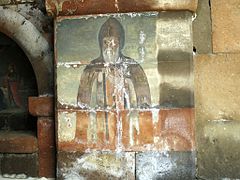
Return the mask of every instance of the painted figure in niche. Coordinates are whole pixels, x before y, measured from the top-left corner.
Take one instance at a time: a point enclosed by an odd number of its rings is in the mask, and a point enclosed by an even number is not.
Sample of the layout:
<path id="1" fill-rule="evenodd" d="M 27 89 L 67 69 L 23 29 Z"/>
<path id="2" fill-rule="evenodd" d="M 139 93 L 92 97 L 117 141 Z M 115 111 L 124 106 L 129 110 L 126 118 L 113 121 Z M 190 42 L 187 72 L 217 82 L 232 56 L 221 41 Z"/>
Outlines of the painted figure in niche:
<path id="1" fill-rule="evenodd" d="M 4 99 L 4 94 L 1 88 L 0 90 L 0 110 L 6 109 L 6 105 Z"/>
<path id="2" fill-rule="evenodd" d="M 106 108 L 108 107 L 121 109 L 125 108 L 138 107 L 148 107 L 151 103 L 151 99 L 149 86 L 147 78 L 142 68 L 136 61 L 129 57 L 124 56 L 122 52 L 124 47 L 125 39 L 125 35 L 123 27 L 117 19 L 113 18 L 110 18 L 102 25 L 98 35 L 98 39 L 100 48 L 100 55 L 97 59 L 92 60 L 90 64 L 86 66 L 81 76 L 77 99 L 78 105 L 80 107 L 95 107 Z"/>
<path id="3" fill-rule="evenodd" d="M 8 67 L 8 69 L 6 77 L 6 81 L 8 93 L 8 99 L 10 107 L 15 107 L 19 108 L 22 107 L 21 99 L 19 93 L 19 76 L 17 72 L 16 67 L 14 64 L 10 64 Z"/>

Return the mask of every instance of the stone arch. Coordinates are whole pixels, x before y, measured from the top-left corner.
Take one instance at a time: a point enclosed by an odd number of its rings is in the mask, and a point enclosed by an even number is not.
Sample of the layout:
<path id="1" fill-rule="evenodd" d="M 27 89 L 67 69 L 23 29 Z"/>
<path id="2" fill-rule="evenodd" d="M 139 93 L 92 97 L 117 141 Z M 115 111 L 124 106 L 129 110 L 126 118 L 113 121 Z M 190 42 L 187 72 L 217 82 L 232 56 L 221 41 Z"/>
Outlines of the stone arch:
<path id="1" fill-rule="evenodd" d="M 48 42 L 33 24 L 24 17 L 18 13 L 8 8 L 0 7 L 0 31 L 8 36 L 16 42 L 24 52 L 28 58 L 34 70 L 37 81 L 38 88 L 38 92 L 39 96 L 48 95 L 53 95 L 53 54 L 50 46 Z"/>

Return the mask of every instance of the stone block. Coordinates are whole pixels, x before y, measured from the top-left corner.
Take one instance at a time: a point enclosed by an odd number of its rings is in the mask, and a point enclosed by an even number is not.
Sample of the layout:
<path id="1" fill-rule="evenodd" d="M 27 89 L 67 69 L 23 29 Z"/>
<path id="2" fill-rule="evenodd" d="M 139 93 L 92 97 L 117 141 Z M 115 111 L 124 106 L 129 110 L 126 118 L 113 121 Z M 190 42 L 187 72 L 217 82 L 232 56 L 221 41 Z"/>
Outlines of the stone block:
<path id="1" fill-rule="evenodd" d="M 159 98 L 159 103 L 161 107 L 174 107 L 178 108 L 189 107 L 193 107 L 194 103 L 193 98 L 193 80 L 192 73 L 193 69 L 192 64 L 192 45 L 193 47 L 192 38 L 192 14 L 188 12 L 161 12 L 159 15 L 159 20 L 156 26 L 157 36 L 156 41 L 158 49 L 157 57 L 158 61 L 158 71 L 160 75 L 161 80 L 159 86 L 160 97 Z"/>
<path id="2" fill-rule="evenodd" d="M 0 0 L 0 5 L 6 5 L 11 4 L 11 0 Z"/>
<path id="3" fill-rule="evenodd" d="M 196 18 L 193 22 L 193 45 L 195 49 L 192 51 L 194 51 L 198 54 L 208 54 L 212 53 L 212 34 L 211 9 L 210 5 L 209 0 L 199 0 L 198 3 L 198 7 L 196 13 Z"/>
<path id="4" fill-rule="evenodd" d="M 37 153 L 33 153 L 35 154 L 4 154 L 2 160 L 1 168 L 2 174 L 9 174 L 7 175 L 16 174 L 14 175 L 20 174 L 24 174 L 27 176 L 34 177 L 38 177 L 38 157 Z"/>
<path id="5" fill-rule="evenodd" d="M 52 118 L 42 117 L 43 118 L 38 118 L 38 144 L 39 152 L 38 150 L 39 166 L 39 176 L 42 177 L 55 177 L 55 166 L 56 160 L 55 149 L 55 134 L 54 121 Z"/>
<path id="6" fill-rule="evenodd" d="M 223 54 L 221 55 L 202 55 L 196 56 L 195 63 L 195 91 L 196 113 L 196 129 L 198 160 L 198 176 L 207 179 L 216 179 L 227 178 L 234 179 L 240 177 L 239 171 L 240 165 L 238 159 L 240 159 L 240 154 L 238 148 L 240 145 L 239 141 L 240 115 L 239 110 L 240 106 L 239 102 L 240 102 L 239 90 L 240 86 L 240 54 Z"/>
<path id="7" fill-rule="evenodd" d="M 137 153 L 136 158 L 136 179 L 139 180 L 157 179 L 172 180 L 172 179 L 176 180 L 180 180 L 184 179 L 193 180 L 195 179 L 195 153 L 193 152 L 169 152 L 165 151 L 167 152 L 153 152 Z"/>
<path id="8" fill-rule="evenodd" d="M 198 149 L 197 147 L 198 154 L 197 158 L 198 166 L 198 177 L 205 179 L 239 179 L 240 175 L 239 169 L 240 167 L 239 158 L 240 160 L 240 154 L 239 150 L 240 142 L 239 144 L 240 137 L 239 133 L 240 129 L 240 123 L 233 120 L 220 119 L 216 119 L 209 122 L 205 122 L 203 126 L 198 126 L 203 130 L 197 135 L 203 137 L 198 137 Z"/>
<path id="9" fill-rule="evenodd" d="M 36 116 L 53 116 L 53 110 L 54 112 L 53 103 L 53 97 L 29 97 L 28 101 L 29 107 L 29 111 L 31 115 Z"/>
<path id="10" fill-rule="evenodd" d="M 0 152 L 3 153 L 33 153 L 38 151 L 38 144 L 36 136 L 32 132 L 14 131 L 0 131 Z"/>
<path id="11" fill-rule="evenodd" d="M 65 179 L 63 180 L 82 179 L 96 179 L 100 180 L 111 179 L 115 180 L 119 179 L 123 179 L 134 180 L 135 178 L 135 153 L 119 153 L 101 152 L 87 153 L 83 154 L 79 153 L 74 153 L 58 152 L 57 178 L 60 180 Z"/>
<path id="12" fill-rule="evenodd" d="M 182 1 L 174 0 L 169 1 L 161 0 L 145 0 L 141 1 L 135 0 L 131 0 L 127 1 L 123 0 L 107 0 L 100 3 L 96 0 L 81 1 L 67 0 L 58 1 L 56 0 L 46 0 L 46 7 L 48 14 L 55 16 L 74 15 L 100 14 L 112 13 L 135 12 L 153 11 L 170 10 L 184 10 L 195 11 L 197 8 L 197 0 L 180 0 Z"/>
<path id="13" fill-rule="evenodd" d="M 240 38 L 239 34 L 240 28 L 239 20 L 240 18 L 240 4 L 239 0 L 230 0 L 232 1 L 224 0 L 211 0 L 212 25 L 213 50 L 214 53 L 227 52 L 240 52 L 240 42 L 239 44 Z"/>

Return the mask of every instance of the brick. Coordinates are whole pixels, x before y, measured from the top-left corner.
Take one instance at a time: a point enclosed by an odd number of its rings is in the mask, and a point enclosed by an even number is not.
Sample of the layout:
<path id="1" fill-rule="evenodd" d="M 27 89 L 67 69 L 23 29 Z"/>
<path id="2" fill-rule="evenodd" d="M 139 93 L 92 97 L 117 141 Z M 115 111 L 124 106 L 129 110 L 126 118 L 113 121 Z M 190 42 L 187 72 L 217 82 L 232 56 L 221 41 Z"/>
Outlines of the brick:
<path id="1" fill-rule="evenodd" d="M 225 52 L 240 52 L 240 42 L 239 44 L 240 39 L 239 35 L 240 27 L 239 21 L 240 15 L 240 2 L 237 0 L 230 0 L 232 1 L 224 0 L 211 0 L 212 25 L 213 50 L 214 53 Z"/>
<path id="2" fill-rule="evenodd" d="M 31 132 L 13 131 L 0 131 L 0 152 L 3 153 L 33 153 L 38 151 L 38 144 L 36 136 L 32 133 Z"/>
<path id="3" fill-rule="evenodd" d="M 55 177 L 55 165 L 56 161 L 55 154 L 55 133 L 54 122 L 52 118 L 42 117 L 43 118 L 38 118 L 38 139 L 39 157 L 38 155 L 39 161 L 39 176 L 42 177 Z"/>
<path id="4" fill-rule="evenodd" d="M 111 179 L 127 179 L 131 180 L 135 179 L 135 153 L 119 153 L 101 152 L 87 153 L 83 154 L 79 153 L 74 153 L 58 152 L 58 156 L 57 179 L 61 180 L 64 179 L 96 179 L 100 180 Z"/>
<path id="5" fill-rule="evenodd" d="M 160 111 L 158 127 L 158 133 L 160 133 L 160 137 L 163 139 L 164 143 L 163 142 L 165 150 L 167 147 L 168 149 L 180 151 L 193 150 L 195 149 L 195 145 L 194 120 L 194 109 L 188 108 L 184 108 L 182 109 L 162 110 Z"/>
<path id="6" fill-rule="evenodd" d="M 123 146 L 126 151 L 140 151 L 163 150 L 188 151 L 195 150 L 194 120 L 194 109 L 188 108 L 182 108 L 180 109 L 165 109 L 157 111 L 147 111 L 139 112 L 137 120 L 133 119 L 137 117 L 132 116 L 130 112 L 123 112 L 122 115 L 122 142 Z"/>
<path id="7" fill-rule="evenodd" d="M 77 119 L 74 125 L 69 126 L 68 122 L 72 125 L 71 121 L 72 113 L 60 113 L 58 129 L 59 133 L 58 144 L 58 149 L 65 151 L 80 151 L 84 152 L 86 150 L 117 150 L 118 147 L 122 147 L 122 151 L 138 151 L 161 150 L 190 151 L 195 149 L 194 120 L 194 109 L 190 108 L 180 108 L 177 109 L 147 110 L 139 110 L 115 112 L 108 112 L 108 139 L 106 133 L 105 112 L 99 111 L 95 113 L 93 119 L 90 118 L 91 113 L 87 111 L 78 111 L 74 113 Z M 67 128 L 75 127 L 68 132 Z M 69 140 L 66 136 L 71 137 Z M 68 119 L 67 123 L 63 123 Z"/>
<path id="8" fill-rule="evenodd" d="M 53 97 L 29 97 L 28 101 L 29 105 L 29 111 L 31 115 L 36 116 L 53 116 L 54 113 L 52 112 L 54 111 L 53 104 Z"/>
<path id="9" fill-rule="evenodd" d="M 136 158 L 136 179 L 140 180 L 155 179 L 173 180 L 191 179 L 195 179 L 195 153 L 193 152 L 161 152 L 163 153 L 157 152 L 146 152 L 142 153 L 137 153 Z"/>
<path id="10" fill-rule="evenodd" d="M 48 14 L 56 16 L 73 15 L 99 14 L 113 13 L 128 12 L 139 12 L 149 11 L 172 10 L 186 10 L 195 11 L 197 7 L 197 0 L 182 0 L 180 1 L 176 0 L 172 0 L 167 3 L 163 0 L 144 0 L 140 2 L 141 1 L 135 0 L 126 1 L 124 0 L 107 0 L 100 3 L 99 2 L 95 0 L 81 1 L 67 0 L 59 2 L 60 1 L 54 0 L 47 0 L 46 3 L 46 7 Z"/>
<path id="11" fill-rule="evenodd" d="M 146 147 L 143 145 L 150 145 L 154 144 L 154 127 L 152 119 L 152 115 L 151 111 L 124 111 L 121 113 L 122 119 L 121 117 L 122 123 L 122 143 L 125 150 L 128 151 L 132 150 L 133 151 L 140 151 L 145 149 L 146 151 Z"/>
<path id="12" fill-rule="evenodd" d="M 66 113 L 68 112 L 59 113 L 58 118 L 58 150 L 77 151 L 75 150 L 83 151 L 89 148 L 94 149 L 109 149 L 114 150 L 116 145 L 116 140 L 117 134 L 116 136 L 117 131 L 116 114 L 115 112 L 99 111 L 93 112 L 83 111 L 79 111 L 75 113 Z M 108 125 L 106 125 L 105 113 L 107 113 L 108 119 Z M 72 118 L 75 116 L 76 120 L 72 122 Z"/>
<path id="13" fill-rule="evenodd" d="M 32 153 L 34 154 L 4 154 L 2 160 L 1 168 L 2 174 L 16 174 L 14 175 L 21 174 L 25 174 L 26 176 L 33 177 L 38 177 L 38 157 L 37 153 Z"/>
<path id="14" fill-rule="evenodd" d="M 240 105 L 239 103 L 240 99 L 239 93 L 240 83 L 240 68 L 239 70 L 240 62 L 240 54 L 223 54 L 221 55 L 202 55 L 196 56 L 195 63 L 195 91 L 196 113 L 196 129 L 198 168 L 198 176 L 207 179 L 217 179 L 226 178 L 235 179 L 240 177 L 239 169 L 240 165 L 239 161 L 240 155 L 238 148 L 240 145 L 239 141 L 240 119 L 240 115 L 239 111 Z"/>
<path id="15" fill-rule="evenodd" d="M 198 6 L 196 14 L 196 18 L 193 22 L 193 46 L 195 47 L 197 55 L 198 54 L 208 54 L 212 53 L 212 30 L 211 13 L 211 9 L 210 5 L 209 0 L 199 0 L 198 2 Z"/>

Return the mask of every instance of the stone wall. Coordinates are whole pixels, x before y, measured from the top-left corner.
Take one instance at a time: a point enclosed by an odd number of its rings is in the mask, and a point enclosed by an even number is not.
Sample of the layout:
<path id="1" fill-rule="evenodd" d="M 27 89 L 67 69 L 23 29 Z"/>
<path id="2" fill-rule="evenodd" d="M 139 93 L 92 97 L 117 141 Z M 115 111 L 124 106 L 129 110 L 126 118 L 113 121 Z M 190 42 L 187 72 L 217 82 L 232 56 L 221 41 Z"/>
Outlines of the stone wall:
<path id="1" fill-rule="evenodd" d="M 239 168 L 240 164 L 238 160 L 240 156 L 238 148 L 240 144 L 239 139 L 239 124 L 240 114 L 239 110 L 240 106 L 239 100 L 240 70 L 240 62 L 239 58 L 240 46 L 238 33 L 240 29 L 239 22 L 240 11 L 239 10 L 240 2 L 236 0 L 226 1 L 228 0 L 200 0 L 197 13 L 197 17 L 194 23 L 194 45 L 196 49 L 196 55 L 194 56 L 195 86 L 196 128 L 197 154 L 197 176 L 204 179 L 222 179 L 226 178 L 233 179 L 240 179 Z"/>
<path id="2" fill-rule="evenodd" d="M 6 130 L 1 128 L 0 135 L 0 172 L 4 177 L 17 178 L 23 178 L 28 176 L 35 177 L 55 177 L 55 152 L 54 137 L 53 102 L 52 95 L 53 97 L 53 19 L 47 15 L 45 8 L 44 1 L 40 0 L 19 1 L 11 0 L 0 0 L 0 32 L 12 40 L 17 44 L 25 58 L 21 59 L 19 54 L 14 49 L 7 54 L 4 50 L 7 45 L 6 38 L 0 38 L 1 56 L 3 58 L 1 64 L 1 76 L 3 76 L 7 69 L 4 59 L 7 63 L 15 63 L 18 69 L 22 69 L 22 74 L 26 74 L 25 83 L 30 83 L 29 79 L 35 82 L 35 90 L 31 87 L 29 91 L 36 90 L 30 96 L 36 96 L 28 101 L 29 93 L 24 97 L 24 105 L 29 108 L 25 108 L 26 116 L 19 116 L 19 108 L 15 108 L 9 114 L 0 110 L 0 116 L 6 115 L 0 120 L 1 124 L 6 121 L 10 121 L 13 128 Z M 32 123 L 35 129 L 31 128 L 32 133 L 24 126 L 28 126 Z M 30 67 L 26 68 L 23 60 L 27 60 Z M 31 118 L 31 122 L 27 118 L 30 114 L 38 117 Z M 1 87 L 2 85 L 2 77 L 1 79 Z"/>
<path id="3" fill-rule="evenodd" d="M 131 6 L 124 1 L 108 1 L 108 7 L 95 1 L 90 2 L 85 1 L 77 3 L 71 0 L 61 2 L 52 0 L 47 2 L 49 14 L 55 15 L 55 40 L 56 96 L 57 162 L 57 179 L 64 179 L 169 179 L 195 179 L 195 129 L 193 87 L 193 53 L 192 22 L 198 1 L 170 1 L 169 5 L 161 1 L 145 1 L 139 4 L 134 1 L 129 1 L 140 6 Z M 104 50 L 107 38 L 111 38 L 112 46 L 119 48 L 118 59 L 109 59 Z M 84 11 L 90 6 L 92 11 Z"/>
<path id="4" fill-rule="evenodd" d="M 121 13 L 149 11 L 164 11 L 168 10 L 175 11 L 188 11 L 193 21 L 192 28 L 191 50 L 186 54 L 193 53 L 193 62 L 190 66 L 179 64 L 172 68 L 172 62 L 165 62 L 162 66 L 145 64 L 153 78 L 152 82 L 159 83 L 160 80 L 155 81 L 153 72 L 164 72 L 160 77 L 166 75 L 166 79 L 179 84 L 189 84 L 178 77 L 189 77 L 185 79 L 191 80 L 190 74 L 183 73 L 182 70 L 193 69 L 194 89 L 186 92 L 184 88 L 173 89 L 165 82 L 155 93 L 157 98 L 161 97 L 159 102 L 164 108 L 141 112 L 138 121 L 129 119 L 127 111 L 122 111 L 122 119 L 114 115 L 115 111 L 110 113 L 109 117 L 113 117 L 109 125 L 110 129 L 107 136 L 103 129 L 95 132 L 98 137 L 98 143 L 88 143 L 88 136 L 95 137 L 88 131 L 89 121 L 85 111 L 80 112 L 77 121 L 73 106 L 62 106 L 59 101 L 55 104 L 58 111 L 56 116 L 57 134 L 56 140 L 58 147 L 57 156 L 58 160 L 57 167 L 57 178 L 62 179 L 140 179 L 225 179 L 239 179 L 240 155 L 238 148 L 240 144 L 239 126 L 240 116 L 239 90 L 240 84 L 240 40 L 238 34 L 240 30 L 240 4 L 238 0 L 200 0 L 196 1 L 186 0 L 177 1 L 173 0 L 159 0 L 143 1 L 107 0 L 103 3 L 93 0 L 85 1 L 63 0 L 46 0 L 46 13 L 44 1 L 28 1 L 0 0 L 0 14 L 5 9 L 16 12 L 33 24 L 51 46 L 53 39 L 52 32 L 53 28 L 52 19 L 46 14 L 59 17 L 54 21 L 60 25 L 64 18 L 58 16 L 81 15 L 88 15 L 108 13 Z M 43 99 L 31 100 L 30 112 L 36 116 L 40 116 L 38 123 L 38 150 L 31 154 L 0 154 L 0 173 L 25 173 L 31 176 L 54 176 L 54 155 L 53 138 L 54 128 L 52 114 L 49 105 L 53 101 L 47 102 Z M 187 56 L 176 51 L 169 54 L 162 52 L 156 55 L 160 59 L 181 58 Z M 65 67 L 72 68 L 74 72 L 81 65 L 70 62 L 58 64 L 58 72 L 68 72 L 60 69 Z M 23 160 L 29 164 L 35 164 L 32 169 L 18 163 L 12 166 L 11 162 Z M 99 111 L 96 117 L 99 126 L 103 126 L 105 122 Z M 4 23 L 0 24 L 0 29 L 5 33 L 14 37 L 14 33 L 10 34 L 5 29 Z M 57 85 L 65 83 L 68 79 L 57 79 Z M 72 137 L 71 129 L 74 133 L 78 127 L 78 138 Z M 118 134 L 123 137 L 121 147 L 119 148 Z M 43 87 L 43 95 L 48 90 L 54 88 L 53 84 L 50 88 Z M 165 20 L 179 17 L 174 15 L 167 15 Z M 71 91 L 61 90 L 70 96 L 64 97 L 71 97 Z M 125 53 L 130 52 L 133 46 L 129 46 Z M 36 37 L 36 43 L 30 44 L 34 46 L 39 44 Z M 49 76 L 49 72 L 43 72 L 44 76 Z M 111 140 L 110 144 L 105 142 L 106 138 Z M 10 167 L 14 167 L 16 172 L 12 172 Z M 63 109 L 70 112 L 67 116 Z M 66 34 L 62 34 L 64 48 L 64 38 Z M 50 63 L 49 67 L 52 73 L 53 69 Z M 55 53 L 59 48 L 56 43 Z M 160 17 L 164 17 L 164 13 L 160 13 Z M 49 52 L 53 53 L 53 49 L 49 48 Z M 140 44 L 142 49 L 146 44 Z M 62 96 L 56 96 L 57 101 Z M 96 8 L 89 8 L 94 4 Z M 40 65 L 36 70 L 42 69 Z M 75 73 L 77 79 L 79 73 Z M 120 124 L 123 129 L 119 130 Z M 194 91 L 194 102 L 192 97 Z M 75 56 L 71 56 L 74 61 Z M 72 85 L 65 84 L 66 87 Z"/>

